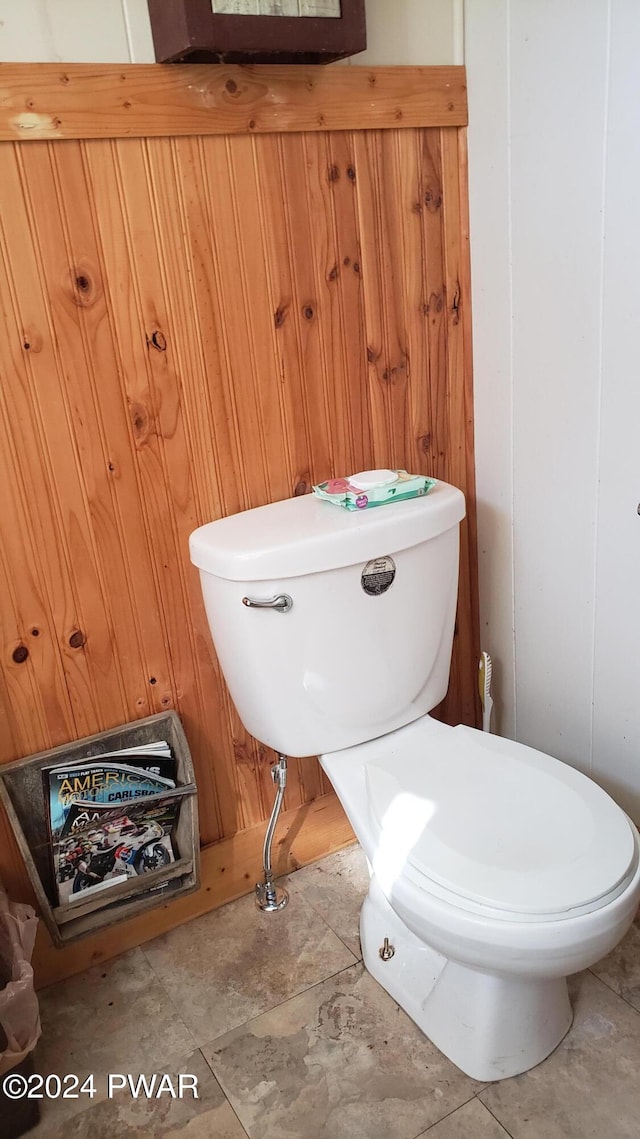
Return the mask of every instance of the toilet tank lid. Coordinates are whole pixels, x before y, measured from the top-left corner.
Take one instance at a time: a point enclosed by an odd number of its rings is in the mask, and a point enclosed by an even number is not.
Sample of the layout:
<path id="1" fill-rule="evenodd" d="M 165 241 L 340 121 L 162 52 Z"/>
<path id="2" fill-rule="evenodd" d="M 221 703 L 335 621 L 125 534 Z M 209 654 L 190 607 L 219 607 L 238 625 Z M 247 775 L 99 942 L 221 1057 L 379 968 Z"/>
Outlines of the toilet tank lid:
<path id="1" fill-rule="evenodd" d="M 465 515 L 465 501 L 461 490 L 443 482 L 437 482 L 428 495 L 371 509 L 351 512 L 311 495 L 304 495 L 259 507 L 205 524 L 190 534 L 190 558 L 198 568 L 218 577 L 238 581 L 260 581 L 299 576 L 360 563 L 412 547 L 457 525 Z"/>

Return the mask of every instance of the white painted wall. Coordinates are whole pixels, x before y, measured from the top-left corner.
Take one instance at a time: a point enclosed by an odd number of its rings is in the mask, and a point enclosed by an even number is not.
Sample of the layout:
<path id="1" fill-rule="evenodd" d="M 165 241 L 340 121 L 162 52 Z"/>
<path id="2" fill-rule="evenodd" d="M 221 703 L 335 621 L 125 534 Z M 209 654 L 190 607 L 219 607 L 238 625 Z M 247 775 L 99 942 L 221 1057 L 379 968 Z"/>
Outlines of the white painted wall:
<path id="1" fill-rule="evenodd" d="M 353 64 L 392 65 L 443 65 L 463 62 L 463 0 L 366 0 L 367 50 L 353 57 Z"/>
<path id="2" fill-rule="evenodd" d="M 553 753 L 595 776 L 640 821 L 640 519 L 636 511 L 640 494 L 640 344 L 636 331 L 636 267 L 640 262 L 640 109 L 640 3 L 632 0 L 463 0 L 449 0 L 367 0 L 368 50 L 353 62 L 390 64 L 467 62 L 470 112 L 470 170 L 480 594 L 483 647 L 492 652 L 498 731 Z M 153 52 L 145 0 L 0 0 L 0 59 L 152 62 Z"/>
<path id="3" fill-rule="evenodd" d="M 155 61 L 146 0 L 0 0 L 0 60 L 7 62 L 138 62 L 143 63 Z"/>
<path id="4" fill-rule="evenodd" d="M 466 0 L 465 43 L 470 102 L 470 164 L 474 315 L 477 474 L 480 499 L 482 604 L 488 646 L 501 663 L 506 709 L 502 729 L 589 772 L 640 820 L 640 519 L 636 511 L 640 493 L 640 361 L 635 276 L 640 257 L 640 222 L 636 190 L 640 175 L 640 5 L 634 0 Z M 512 555 L 506 535 L 512 530 Z"/>
<path id="5" fill-rule="evenodd" d="M 593 774 L 640 820 L 640 516 L 640 354 L 637 269 L 640 264 L 640 212 L 637 204 L 640 169 L 640 8 L 634 0 L 612 0 L 610 25 L 605 184 L 605 211 L 602 304 L 600 459 L 597 508 L 596 593 L 594 611 L 594 657 Z"/>

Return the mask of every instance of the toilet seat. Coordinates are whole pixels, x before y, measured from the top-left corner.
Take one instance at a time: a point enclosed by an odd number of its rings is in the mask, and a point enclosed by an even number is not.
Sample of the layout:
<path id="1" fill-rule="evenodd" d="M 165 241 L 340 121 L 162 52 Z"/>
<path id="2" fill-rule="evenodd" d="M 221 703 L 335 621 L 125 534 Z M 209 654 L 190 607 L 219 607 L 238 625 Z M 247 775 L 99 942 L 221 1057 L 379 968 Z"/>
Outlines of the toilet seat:
<path id="1" fill-rule="evenodd" d="M 422 719 L 366 745 L 365 776 L 370 816 L 378 837 L 375 873 L 388 879 L 395 873 L 456 906 L 505 921 L 554 921 L 601 909 L 626 889 L 638 866 L 637 835 L 626 815 L 599 786 L 571 767 L 532 748 L 462 726 L 438 730 L 433 721 L 423 724 Z"/>

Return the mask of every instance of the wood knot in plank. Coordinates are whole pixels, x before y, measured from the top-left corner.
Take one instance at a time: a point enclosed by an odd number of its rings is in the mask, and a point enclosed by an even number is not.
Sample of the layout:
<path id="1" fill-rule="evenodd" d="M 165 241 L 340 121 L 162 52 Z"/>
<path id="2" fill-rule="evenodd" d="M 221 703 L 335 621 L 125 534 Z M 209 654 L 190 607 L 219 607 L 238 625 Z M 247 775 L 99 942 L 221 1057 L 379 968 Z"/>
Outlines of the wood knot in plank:
<path id="1" fill-rule="evenodd" d="M 151 338 L 147 337 L 147 346 L 155 348 L 158 351 L 164 352 L 167 348 L 167 343 L 166 338 L 162 331 L 157 329 L 152 333 Z"/>
<path id="2" fill-rule="evenodd" d="M 328 167 L 327 174 L 327 179 L 329 183 L 333 183 L 339 180 L 340 175 L 340 171 L 338 166 L 335 163 Z"/>
<path id="3" fill-rule="evenodd" d="M 254 757 L 249 750 L 246 744 L 239 740 L 234 738 L 232 742 L 234 756 L 237 763 L 242 766 L 253 767 L 254 763 Z"/>
<path id="4" fill-rule="evenodd" d="M 348 179 L 353 183 L 356 181 L 356 171 L 354 165 L 349 165 L 346 170 L 346 174 Z"/>
<path id="5" fill-rule="evenodd" d="M 274 324 L 276 328 L 282 327 L 286 318 L 288 310 L 288 305 L 284 304 L 280 304 L 274 314 Z"/>
<path id="6" fill-rule="evenodd" d="M 150 418 L 147 408 L 141 403 L 135 402 L 130 405 L 130 415 L 135 437 L 136 443 L 144 443 L 149 435 L 150 427 Z"/>
<path id="7" fill-rule="evenodd" d="M 431 445 L 431 437 L 429 433 L 425 433 L 427 434 L 420 435 L 417 440 L 420 448 L 425 454 L 429 454 Z"/>
<path id="8" fill-rule="evenodd" d="M 315 311 L 312 305 L 307 304 L 302 308 L 302 312 L 305 319 L 309 321 L 313 320 L 314 314 L 315 316 Z"/>
<path id="9" fill-rule="evenodd" d="M 339 270 L 336 262 L 329 272 L 327 276 L 327 280 L 331 282 L 336 280 L 339 275 Z"/>
<path id="10" fill-rule="evenodd" d="M 70 278 L 72 298 L 76 305 L 87 308 L 91 307 L 95 302 L 98 296 L 99 292 L 97 284 L 88 268 L 84 266 L 77 266 L 71 269 Z"/>
<path id="11" fill-rule="evenodd" d="M 75 630 L 70 636 L 68 642 L 70 647 L 74 649 L 82 648 L 86 642 L 86 638 L 84 634 L 81 630 Z"/>
<path id="12" fill-rule="evenodd" d="M 13 663 L 19 664 L 23 663 L 29 658 L 29 651 L 26 645 L 20 644 L 13 650 L 12 657 Z"/>
<path id="13" fill-rule="evenodd" d="M 388 383 L 391 383 L 398 378 L 402 378 L 407 372 L 407 354 L 404 352 L 404 358 L 398 363 L 394 365 L 389 364 L 382 373 L 382 379 Z"/>
<path id="14" fill-rule="evenodd" d="M 458 324 L 460 319 L 461 297 L 460 282 L 456 282 L 455 290 L 451 305 L 452 322 L 455 326 Z"/>
<path id="15" fill-rule="evenodd" d="M 25 329 L 22 336 L 22 346 L 24 351 L 36 354 L 42 350 L 42 338 L 39 332 L 32 328 L 33 329 Z"/>
<path id="16" fill-rule="evenodd" d="M 423 303 L 422 308 L 422 312 L 425 317 L 432 313 L 438 314 L 442 312 L 443 306 L 443 297 L 441 292 L 437 293 L 432 293 L 427 302 Z"/>
<path id="17" fill-rule="evenodd" d="M 310 489 L 310 479 L 308 475 L 306 475 L 298 479 L 294 487 L 293 494 L 295 496 L 302 496 L 308 493 Z"/>
<path id="18" fill-rule="evenodd" d="M 424 203 L 427 209 L 431 213 L 435 213 L 442 207 L 442 193 L 439 187 L 435 188 L 429 187 L 424 194 Z"/>

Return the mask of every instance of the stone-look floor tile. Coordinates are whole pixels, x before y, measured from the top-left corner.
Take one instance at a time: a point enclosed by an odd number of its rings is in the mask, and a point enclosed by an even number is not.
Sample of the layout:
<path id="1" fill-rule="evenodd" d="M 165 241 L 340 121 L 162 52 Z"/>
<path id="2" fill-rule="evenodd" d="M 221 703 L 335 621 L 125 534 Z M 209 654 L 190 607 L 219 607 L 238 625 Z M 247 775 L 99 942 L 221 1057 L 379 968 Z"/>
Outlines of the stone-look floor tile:
<path id="1" fill-rule="evenodd" d="M 282 1139 L 283 1135 L 304 1139 L 411 1139 L 469 1099 L 481 1085 L 458 1071 L 424 1036 L 359 963 L 206 1046 L 202 1050 L 251 1139 Z"/>
<path id="2" fill-rule="evenodd" d="M 40 1125 L 28 1134 L 31 1139 L 246 1139 L 246 1134 L 201 1053 L 197 1051 L 178 1062 L 147 1069 L 145 1073 L 149 1081 L 154 1074 L 158 1077 L 169 1076 L 176 1094 L 174 1098 L 168 1090 L 148 1098 L 140 1092 L 135 1098 L 128 1088 L 115 1091 L 112 1098 L 95 1102 L 74 1118 L 61 1121 L 45 1111 Z M 197 1077 L 197 1098 L 190 1092 L 191 1082 L 183 1086 L 184 1094 L 180 1096 L 179 1074 Z"/>
<path id="3" fill-rule="evenodd" d="M 144 946 L 144 953 L 193 1035 L 197 1045 L 210 1040 L 352 964 L 355 957 L 300 895 L 283 911 L 272 914 L 259 912 L 252 896 L 240 899 L 155 939 Z"/>
<path id="4" fill-rule="evenodd" d="M 628 933 L 619 945 L 609 954 L 592 967 L 592 971 L 616 992 L 640 1011 L 640 915 L 638 915 Z"/>
<path id="5" fill-rule="evenodd" d="M 418 1139 L 509 1139 L 509 1134 L 497 1121 L 486 1107 L 475 1098 L 456 1110 L 422 1134 Z"/>
<path id="6" fill-rule="evenodd" d="M 366 858 L 360 844 L 355 844 L 326 858 L 320 862 L 298 870 L 287 879 L 287 886 L 292 895 L 301 893 L 307 902 L 315 909 L 359 960 L 361 956 L 359 933 L 360 911 L 369 887 L 369 874 Z"/>
<path id="7" fill-rule="evenodd" d="M 114 960 L 94 967 L 75 977 L 39 992 L 42 1035 L 34 1054 L 36 1071 L 43 1076 L 75 1074 L 82 1080 L 91 1073 L 96 1077 L 97 1099 L 105 1094 L 106 1081 L 101 1077 L 110 1072 L 144 1072 L 167 1056 L 182 1056 L 193 1051 L 195 1045 L 192 1035 L 167 996 L 166 988 L 158 979 L 140 949 L 135 949 Z M 84 1110 L 91 1100 L 81 1093 L 77 1099 L 53 1099 L 47 1102 L 49 1118 L 67 1118 Z"/>
<path id="8" fill-rule="evenodd" d="M 574 979 L 570 987 L 575 1020 L 568 1034 L 548 1059 L 527 1073 L 493 1084 L 478 1096 L 515 1139 L 638 1139 L 640 1127 L 640 1016 L 588 971 Z"/>

